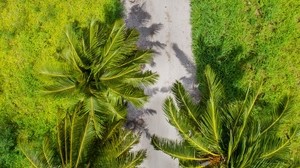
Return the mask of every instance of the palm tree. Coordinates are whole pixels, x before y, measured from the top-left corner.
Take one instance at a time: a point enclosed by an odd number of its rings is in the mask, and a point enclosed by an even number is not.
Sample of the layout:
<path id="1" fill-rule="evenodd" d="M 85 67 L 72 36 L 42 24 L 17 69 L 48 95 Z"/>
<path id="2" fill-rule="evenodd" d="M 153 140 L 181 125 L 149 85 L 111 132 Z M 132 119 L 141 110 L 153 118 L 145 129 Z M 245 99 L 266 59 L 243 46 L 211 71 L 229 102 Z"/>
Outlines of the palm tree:
<path id="1" fill-rule="evenodd" d="M 46 93 L 58 96 L 66 96 L 79 97 L 79 101 L 83 101 L 85 110 L 91 114 L 91 119 L 94 123 L 94 128 L 99 136 L 100 118 L 106 115 L 107 118 L 111 118 L 124 119 L 126 115 L 126 104 L 129 102 L 137 107 L 141 107 L 147 100 L 147 96 L 144 94 L 143 87 L 154 83 L 158 75 L 149 71 L 141 72 L 142 65 L 148 62 L 152 55 L 151 51 L 138 49 L 136 44 L 139 35 L 137 31 L 133 29 L 127 29 L 122 19 L 114 22 L 116 23 L 110 25 L 96 21 L 92 21 L 88 27 L 70 26 L 66 33 L 66 37 L 68 42 L 67 46 L 59 53 L 59 63 L 51 65 L 43 70 L 41 73 L 47 76 L 53 81 L 47 82 L 52 84 L 46 86 Z"/>
<path id="2" fill-rule="evenodd" d="M 101 137 L 99 138 L 96 134 L 91 121 L 92 115 L 84 111 L 84 103 L 79 101 L 74 108 L 70 109 L 65 113 L 59 113 L 64 114 L 59 121 L 56 128 L 56 137 L 54 141 L 47 137 L 44 142 L 41 150 L 29 148 L 30 144 L 20 143 L 20 148 L 23 153 L 30 162 L 32 166 L 36 168 L 57 167 L 67 168 L 88 167 L 95 167 L 110 168 L 114 167 L 123 168 L 133 168 L 140 164 L 145 157 L 146 151 L 142 150 L 135 152 L 130 152 L 132 146 L 138 142 L 139 136 L 127 130 L 123 129 L 123 123 L 121 120 L 102 123 L 105 127 L 101 127 Z"/>
<path id="3" fill-rule="evenodd" d="M 164 152 L 174 158 L 178 158 L 182 167 L 229 167 L 233 168 L 256 167 L 284 167 L 286 161 L 284 158 L 289 151 L 290 140 L 294 138 L 296 133 L 296 129 L 292 127 L 286 135 L 287 138 L 277 136 L 278 128 L 282 119 L 295 110 L 291 106 L 292 100 L 288 97 L 284 97 L 275 110 L 271 112 L 267 112 L 263 118 L 257 118 L 253 113 L 254 111 L 259 112 L 265 112 L 264 109 L 255 107 L 261 93 L 261 85 L 255 93 L 252 93 L 249 88 L 243 101 L 227 102 L 223 92 L 223 87 L 209 66 L 207 66 L 205 72 L 205 80 L 202 86 L 202 99 L 198 104 L 194 103 L 186 91 L 181 83 L 177 82 L 173 85 L 172 90 L 175 98 L 175 102 L 171 97 L 164 102 L 164 110 L 170 123 L 176 128 L 182 137 L 182 141 L 175 141 L 158 137 L 154 135 L 152 138 L 152 143 L 156 149 Z"/>

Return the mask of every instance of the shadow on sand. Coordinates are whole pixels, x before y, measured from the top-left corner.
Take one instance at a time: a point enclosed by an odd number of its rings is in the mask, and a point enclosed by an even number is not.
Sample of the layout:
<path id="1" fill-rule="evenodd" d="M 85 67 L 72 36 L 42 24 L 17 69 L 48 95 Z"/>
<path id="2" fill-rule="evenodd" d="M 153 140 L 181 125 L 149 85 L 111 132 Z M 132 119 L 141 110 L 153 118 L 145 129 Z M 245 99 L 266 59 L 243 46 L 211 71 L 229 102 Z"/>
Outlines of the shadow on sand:
<path id="1" fill-rule="evenodd" d="M 149 22 L 151 19 L 151 15 L 147 12 L 145 10 L 145 5 L 144 3 L 142 4 L 137 4 L 131 7 L 128 15 L 126 20 L 126 24 L 128 28 L 133 28 L 137 29 L 140 33 L 139 41 L 138 41 L 137 45 L 142 48 L 145 49 L 153 49 L 155 52 L 155 47 L 161 48 L 162 49 L 166 46 L 165 44 L 158 41 L 154 41 L 153 42 L 152 37 L 162 29 L 163 25 L 160 23 L 155 23 L 149 26 L 147 26 Z"/>

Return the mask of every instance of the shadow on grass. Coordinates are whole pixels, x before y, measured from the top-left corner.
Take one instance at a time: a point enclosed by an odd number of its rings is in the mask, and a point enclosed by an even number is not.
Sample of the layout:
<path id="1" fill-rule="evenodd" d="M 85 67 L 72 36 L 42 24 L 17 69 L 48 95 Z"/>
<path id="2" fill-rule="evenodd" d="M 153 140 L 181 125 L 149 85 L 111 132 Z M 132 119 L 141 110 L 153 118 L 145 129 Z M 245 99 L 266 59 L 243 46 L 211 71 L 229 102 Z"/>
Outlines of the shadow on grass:
<path id="1" fill-rule="evenodd" d="M 233 47 L 230 51 L 225 53 L 223 52 L 225 47 L 222 39 L 222 41 L 220 45 L 211 46 L 206 44 L 204 40 L 204 37 L 200 37 L 198 41 L 198 49 L 195 54 L 197 62 L 197 75 L 200 82 L 203 81 L 204 74 L 204 70 L 206 65 L 210 65 L 213 70 L 216 74 L 219 79 L 221 79 L 223 85 L 225 90 L 225 95 L 228 99 L 228 101 L 244 99 L 245 94 L 243 90 L 237 87 L 237 82 L 242 79 L 244 73 L 243 67 L 248 63 L 255 57 L 256 53 L 250 53 L 246 55 L 243 59 L 238 59 L 243 52 L 243 47 L 240 45 Z M 200 89 L 201 91 L 201 86 Z"/>
<path id="2" fill-rule="evenodd" d="M 103 11 L 105 18 L 105 22 L 110 24 L 114 23 L 115 20 L 122 18 L 122 16 L 124 8 L 121 2 L 122 1 L 114 1 L 114 2 L 107 4 L 104 6 L 104 13 Z"/>

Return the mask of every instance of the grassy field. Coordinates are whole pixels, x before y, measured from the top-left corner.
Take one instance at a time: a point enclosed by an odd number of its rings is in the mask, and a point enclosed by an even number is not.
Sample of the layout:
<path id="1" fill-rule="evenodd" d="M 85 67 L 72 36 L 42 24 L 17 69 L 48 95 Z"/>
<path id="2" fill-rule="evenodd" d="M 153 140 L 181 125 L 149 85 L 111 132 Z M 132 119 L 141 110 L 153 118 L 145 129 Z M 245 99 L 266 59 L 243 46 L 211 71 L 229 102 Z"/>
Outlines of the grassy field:
<path id="1" fill-rule="evenodd" d="M 86 24 L 90 19 L 94 18 L 108 21 L 120 16 L 121 6 L 118 0 L 104 0 L 100 1 L 94 0 L 79 0 L 71 2 L 67 1 L 53 0 L 40 1 L 36 0 L 6 0 L 0 2 L 0 101 L 0 167 L 26 167 L 27 162 L 25 162 L 16 145 L 19 136 L 26 135 L 31 140 L 36 140 L 44 135 L 56 122 L 56 112 L 58 107 L 67 107 L 70 100 L 49 98 L 41 93 L 42 88 L 42 83 L 40 72 L 42 66 L 54 60 L 58 47 L 65 43 L 65 29 L 68 24 L 75 21 L 79 24 Z"/>
<path id="2" fill-rule="evenodd" d="M 236 99 L 241 99 L 249 85 L 254 86 L 263 81 L 265 86 L 263 88 L 265 93 L 262 97 L 262 106 L 267 110 L 271 110 L 269 107 L 279 101 L 282 96 L 286 94 L 290 94 L 295 96 L 295 108 L 300 109 L 300 23 L 300 1 L 296 0 L 272 0 L 256 1 L 252 0 L 238 1 L 216 0 L 206 0 L 202 1 L 196 0 L 192 0 L 192 19 L 191 19 L 193 30 L 193 52 L 195 56 L 198 68 L 198 77 L 201 78 L 205 65 L 210 64 L 222 80 L 229 100 Z M 291 125 L 300 123 L 300 112 L 292 114 L 292 118 L 286 122 L 283 126 L 281 134 L 284 134 L 285 128 Z M 300 154 L 300 136 L 292 146 L 295 152 L 295 156 Z"/>

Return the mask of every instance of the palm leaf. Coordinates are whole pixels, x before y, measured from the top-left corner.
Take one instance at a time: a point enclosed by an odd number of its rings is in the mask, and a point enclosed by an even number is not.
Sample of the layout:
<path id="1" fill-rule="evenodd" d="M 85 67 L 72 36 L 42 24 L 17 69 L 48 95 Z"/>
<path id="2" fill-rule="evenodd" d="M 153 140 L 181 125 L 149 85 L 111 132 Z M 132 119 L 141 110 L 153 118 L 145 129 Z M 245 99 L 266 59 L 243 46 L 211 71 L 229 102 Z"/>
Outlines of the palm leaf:
<path id="1" fill-rule="evenodd" d="M 198 118 L 199 116 L 199 112 L 196 105 L 195 106 L 187 92 L 185 90 L 182 84 L 177 81 L 176 82 L 172 88 L 172 92 L 176 99 L 176 103 L 182 114 L 183 113 L 188 113 L 185 115 L 187 115 L 192 119 L 191 121 L 196 124 L 197 127 L 199 127 L 202 125 L 198 122 L 200 122 Z"/>
<path id="2" fill-rule="evenodd" d="M 104 119 L 99 114 L 101 110 L 100 106 L 101 106 L 99 101 L 96 97 L 92 96 L 93 97 L 86 98 L 83 103 L 84 103 L 84 112 L 89 114 L 90 115 L 90 119 L 89 119 L 92 123 L 95 131 L 98 137 L 101 138 L 104 127 L 103 129 L 103 121 Z"/>
<path id="3" fill-rule="evenodd" d="M 268 145 L 264 146 L 265 149 L 263 150 L 266 151 L 261 157 L 262 158 L 269 158 L 275 155 L 283 150 L 286 150 L 286 147 L 291 143 L 290 139 L 294 139 L 294 136 L 295 138 L 297 132 L 297 128 L 292 128 L 290 131 L 289 135 L 287 136 L 290 138 L 285 141 L 279 138 L 277 139 L 273 138 L 269 138 L 271 137 L 269 136 L 264 139 L 270 142 L 265 142 L 263 143 Z M 271 147 L 271 151 L 270 149 Z"/>
<path id="4" fill-rule="evenodd" d="M 113 25 L 109 36 L 104 47 L 103 48 L 103 54 L 102 52 L 103 61 L 99 67 L 95 72 L 96 75 L 104 66 L 105 66 L 114 58 L 117 54 L 120 55 L 118 52 L 120 51 L 119 49 L 124 43 L 125 35 L 124 37 L 125 31 L 125 25 L 123 21 L 121 20 L 117 20 Z"/>
<path id="5" fill-rule="evenodd" d="M 189 133 L 190 131 L 195 132 L 193 127 L 190 126 L 188 118 L 184 117 L 186 115 L 181 115 L 176 108 L 174 103 L 172 99 L 170 98 L 169 98 L 165 101 L 164 106 L 164 111 L 165 111 L 170 123 L 179 131 L 182 136 L 190 145 L 194 147 L 198 150 L 208 154 L 214 155 L 218 155 L 212 151 L 205 146 L 204 145 L 201 141 L 201 140 L 196 137 L 200 137 L 196 135 L 195 135 L 192 137 L 190 137 Z"/>
<path id="6" fill-rule="evenodd" d="M 154 145 L 155 149 L 163 151 L 163 152 L 172 157 L 177 158 L 180 160 L 185 161 L 202 161 L 209 160 L 209 158 L 202 158 L 196 155 L 199 153 L 195 150 L 195 149 L 183 144 L 182 142 L 172 141 L 167 139 L 156 137 L 158 136 L 153 136 L 151 140 L 152 145 Z"/>
<path id="7" fill-rule="evenodd" d="M 90 120 L 90 116 L 87 116 L 87 117 L 83 132 L 81 134 L 81 139 L 80 137 L 78 152 L 75 167 L 78 167 L 80 163 L 83 159 L 84 158 L 88 157 L 83 155 L 86 153 L 87 149 L 91 148 L 92 143 L 95 138 L 95 134 L 94 131 L 93 126 Z"/>
<path id="8" fill-rule="evenodd" d="M 182 143 L 152 136 L 152 143 L 156 150 L 160 150 L 171 156 L 180 160 L 180 164 L 184 167 L 244 167 L 284 167 L 288 166 L 286 157 L 290 151 L 289 146 L 297 133 L 297 129 L 292 128 L 287 136 L 289 138 L 286 140 L 276 135 L 280 124 L 283 119 L 295 110 L 291 105 L 291 101 L 289 97 L 285 97 L 278 105 L 274 112 L 263 120 L 259 119 L 253 115 L 253 111 L 258 110 L 265 110 L 264 107 L 258 108 L 255 107 L 262 89 L 262 83 L 254 93 L 248 87 L 244 101 L 237 100 L 230 102 L 226 102 L 221 83 L 208 65 L 205 70 L 205 79 L 201 86 L 202 99 L 200 103 L 195 105 L 180 82 L 175 83 L 172 89 L 176 102 L 171 97 L 167 98 L 164 104 L 164 111 L 169 121 L 179 132 L 183 139 Z"/>
<path id="9" fill-rule="evenodd" d="M 134 168 L 141 164 L 144 159 L 145 157 L 146 159 L 146 151 L 144 150 L 139 150 L 138 152 L 132 153 L 131 153 L 125 157 L 121 159 L 118 160 L 120 167 L 125 168 Z"/>
<path id="10" fill-rule="evenodd" d="M 265 133 L 266 133 L 276 126 L 280 124 L 277 124 L 285 117 L 289 114 L 293 113 L 294 111 L 294 109 L 290 106 L 291 102 L 292 101 L 290 97 L 285 96 L 278 104 L 276 109 L 273 113 L 272 117 L 273 119 L 269 125 L 261 132 L 261 136 L 262 135 Z"/>
<path id="11" fill-rule="evenodd" d="M 207 91 L 205 93 L 209 95 L 203 96 L 203 101 L 206 101 L 206 108 L 205 113 L 201 116 L 203 124 L 208 128 L 205 130 L 211 130 L 210 134 L 211 134 L 216 143 L 219 143 L 221 134 L 220 123 L 221 119 L 220 118 L 220 113 L 221 113 L 218 108 L 219 108 L 221 99 L 223 94 L 222 95 L 223 88 L 220 81 L 216 77 L 210 66 L 207 66 L 205 70 L 205 79 L 206 77 L 205 86 Z"/>
<path id="12" fill-rule="evenodd" d="M 153 73 L 150 71 L 146 71 L 143 73 L 135 73 L 135 74 L 123 79 L 122 82 L 132 86 L 135 87 L 145 86 L 149 86 L 153 84 L 154 84 L 158 77 L 158 75 L 154 73 Z"/>
<path id="13" fill-rule="evenodd" d="M 117 98 L 123 99 L 131 103 L 137 107 L 142 107 L 143 104 L 148 101 L 148 96 L 145 95 L 143 89 L 137 87 L 133 87 L 127 86 L 128 87 L 123 86 L 120 86 L 116 87 L 110 87 L 109 90 L 111 95 L 112 93 L 112 96 L 119 97 Z"/>
<path id="14" fill-rule="evenodd" d="M 137 52 L 132 55 L 130 55 L 122 60 L 120 65 L 119 63 L 118 67 L 120 67 L 121 68 L 130 66 L 135 65 L 141 65 L 147 63 L 148 63 L 148 62 L 152 57 L 153 52 L 152 54 L 152 52 L 147 50 L 143 51 L 144 50 L 140 51 L 138 50 Z"/>
<path id="15" fill-rule="evenodd" d="M 56 166 L 54 162 L 55 155 L 55 151 L 53 149 L 53 145 L 49 138 L 47 137 L 45 137 L 43 142 L 42 144 L 42 148 L 41 150 L 37 150 L 29 143 L 28 142 L 24 142 L 24 139 L 17 144 L 19 144 L 19 148 L 26 158 L 30 163 L 33 167 L 38 168 L 42 167 L 49 168 L 54 167 Z"/>
<path id="16" fill-rule="evenodd" d="M 72 93 L 76 90 L 76 86 L 75 81 L 69 78 L 58 78 L 61 80 L 59 80 L 54 84 L 49 86 L 45 86 L 46 91 L 45 89 L 44 93 L 47 94 L 51 94 L 56 96 L 63 95 L 67 94 Z"/>

